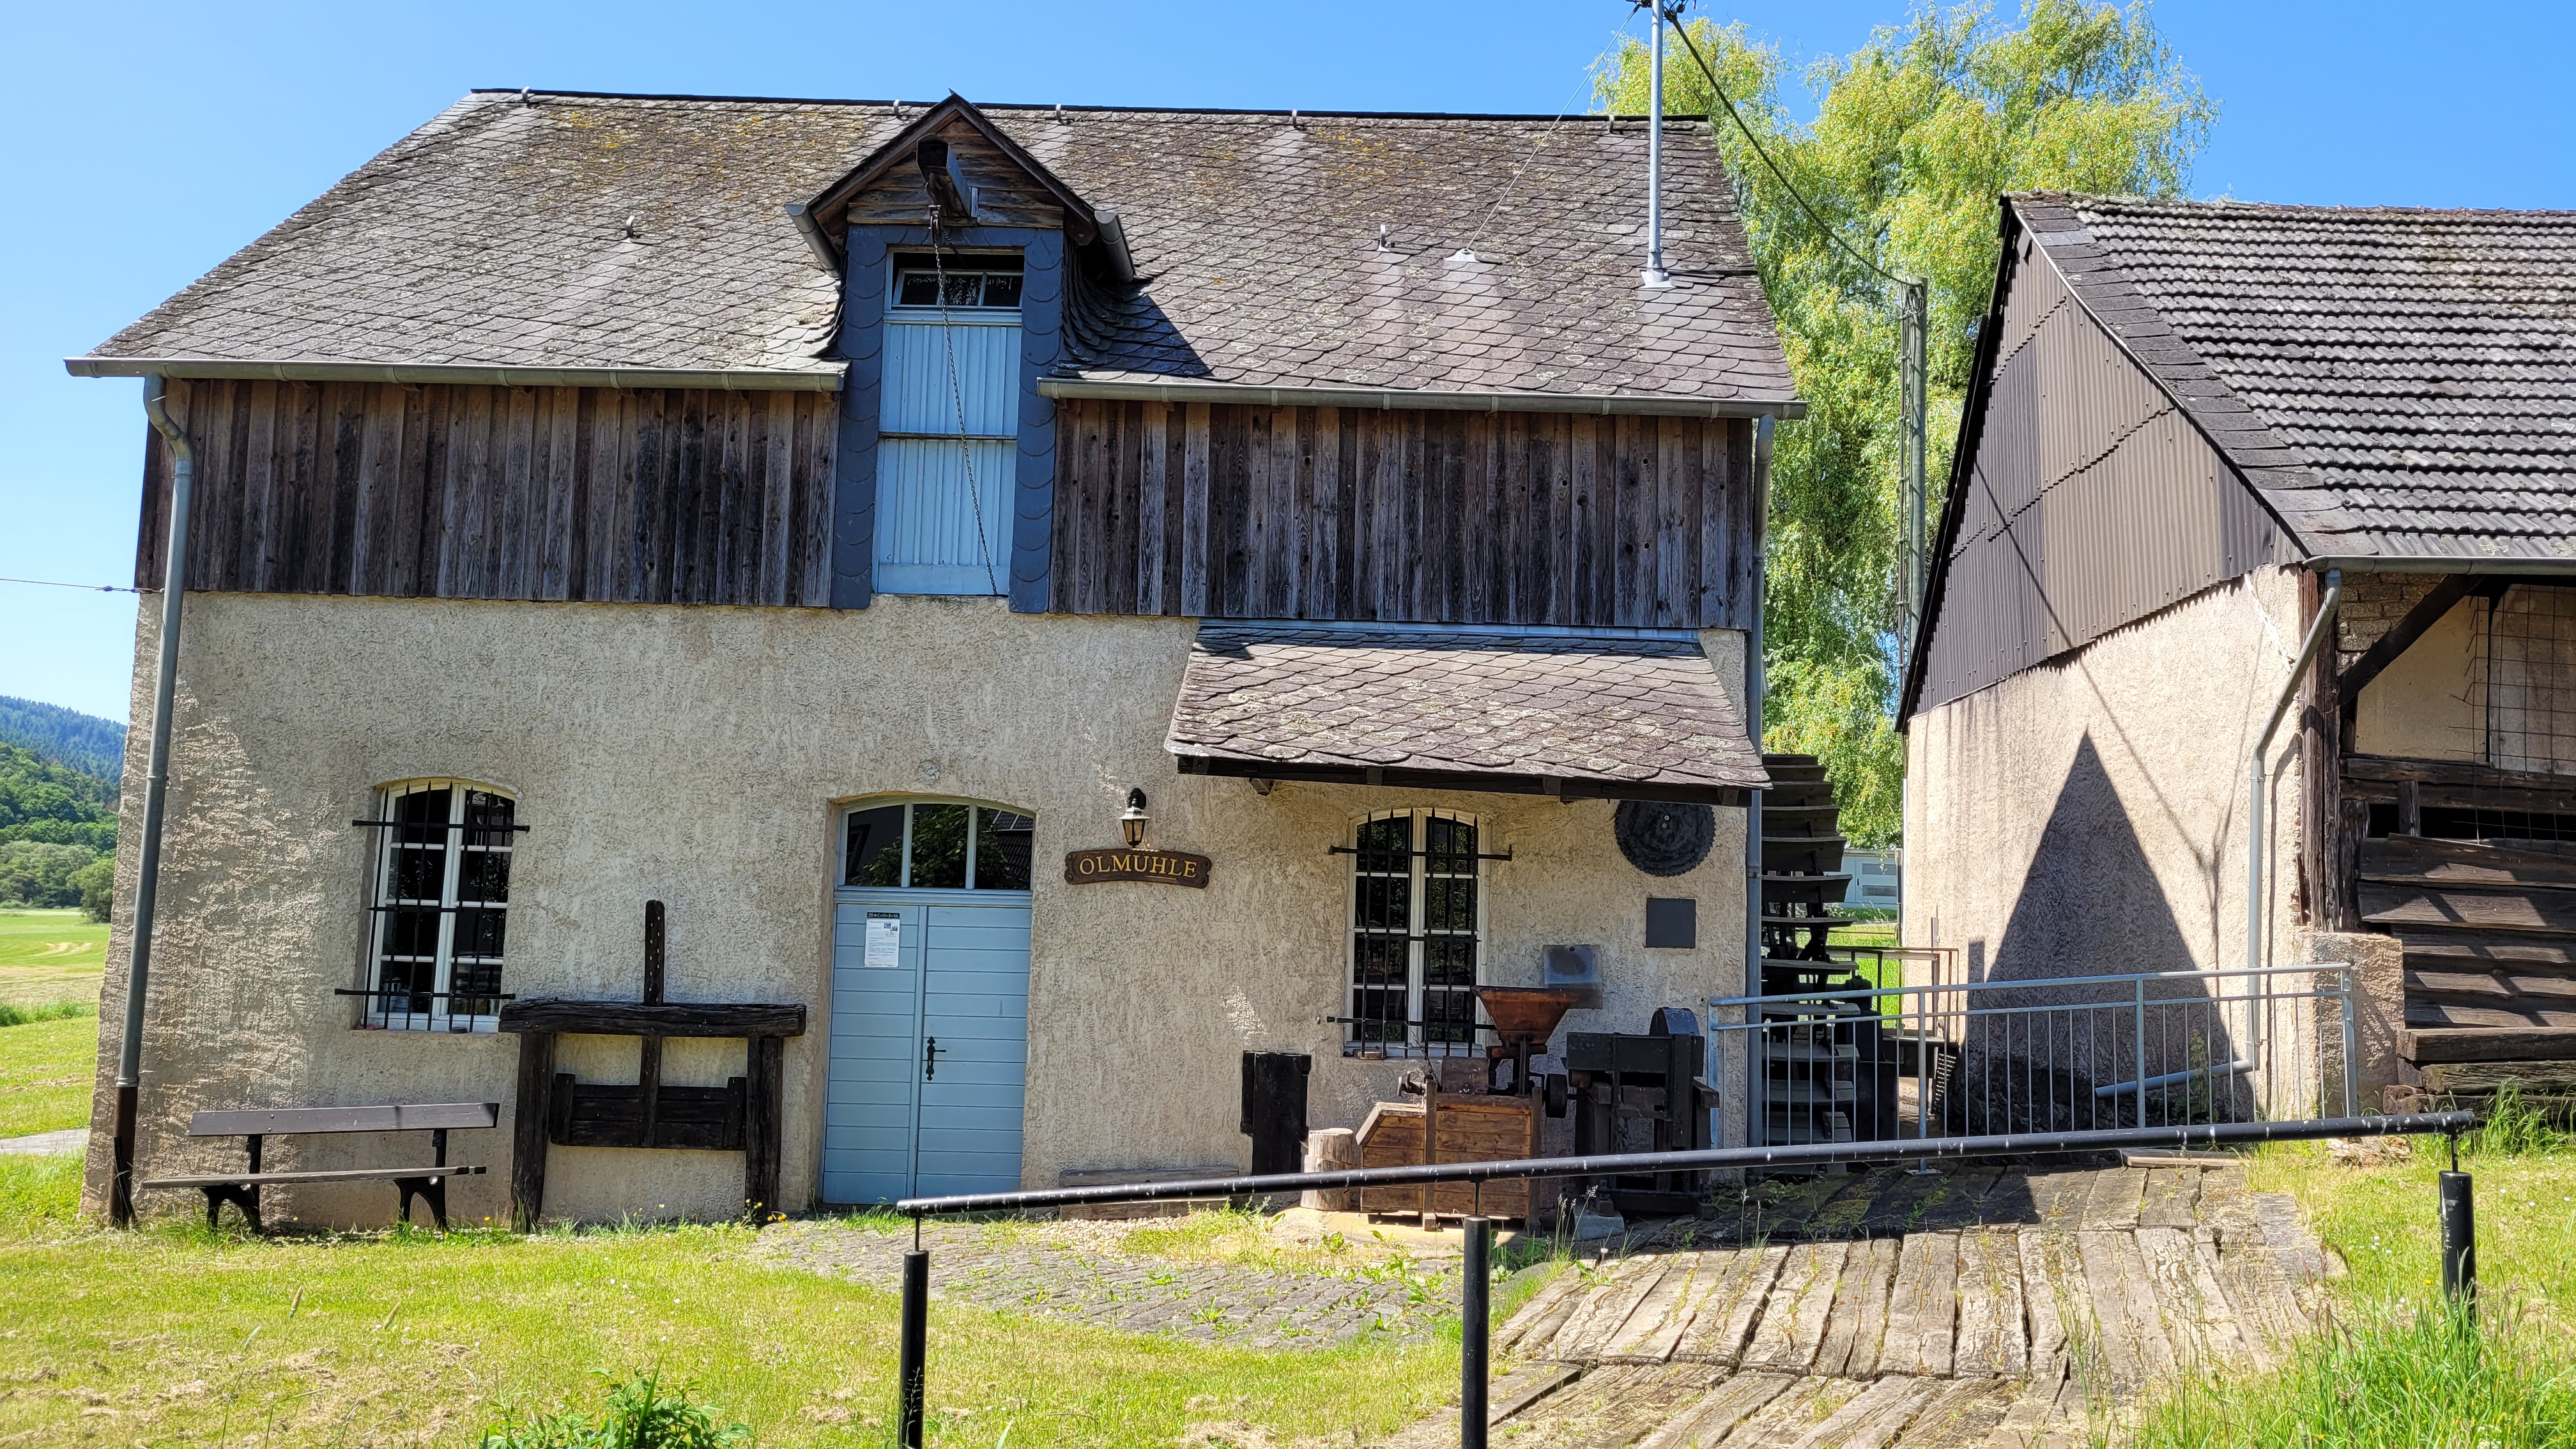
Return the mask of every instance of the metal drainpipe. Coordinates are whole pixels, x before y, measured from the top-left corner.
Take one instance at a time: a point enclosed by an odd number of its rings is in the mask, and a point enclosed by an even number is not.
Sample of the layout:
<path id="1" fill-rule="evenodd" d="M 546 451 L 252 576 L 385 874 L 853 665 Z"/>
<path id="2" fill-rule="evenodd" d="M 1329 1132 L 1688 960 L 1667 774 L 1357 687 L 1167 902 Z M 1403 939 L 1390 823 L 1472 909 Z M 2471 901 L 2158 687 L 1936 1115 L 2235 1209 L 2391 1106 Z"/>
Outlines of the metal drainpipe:
<path id="1" fill-rule="evenodd" d="M 2247 970 L 2261 970 L 2267 963 L 2264 940 L 2264 862 L 2266 838 L 2265 813 L 2266 780 L 2265 755 L 2295 697 L 2302 680 L 2332 626 L 2340 603 L 2340 571 L 2331 569 L 2326 572 L 2326 587 L 2318 612 L 2268 720 L 2249 758 Z M 2248 978 L 2248 992 L 2264 989 L 2258 978 Z"/>
<path id="2" fill-rule="evenodd" d="M 165 379 L 154 374 L 145 379 L 144 404 L 149 420 L 172 452 L 173 480 L 162 592 L 162 619 L 157 640 L 157 666 L 138 883 L 132 919 L 122 1037 L 117 1067 L 110 1216 L 116 1226 L 131 1226 L 134 1219 L 132 1188 L 136 1140 L 140 1053 L 155 911 L 171 738 L 171 720 L 186 577 L 186 552 L 192 495 L 192 451 L 182 431 L 171 422 L 164 405 Z"/>

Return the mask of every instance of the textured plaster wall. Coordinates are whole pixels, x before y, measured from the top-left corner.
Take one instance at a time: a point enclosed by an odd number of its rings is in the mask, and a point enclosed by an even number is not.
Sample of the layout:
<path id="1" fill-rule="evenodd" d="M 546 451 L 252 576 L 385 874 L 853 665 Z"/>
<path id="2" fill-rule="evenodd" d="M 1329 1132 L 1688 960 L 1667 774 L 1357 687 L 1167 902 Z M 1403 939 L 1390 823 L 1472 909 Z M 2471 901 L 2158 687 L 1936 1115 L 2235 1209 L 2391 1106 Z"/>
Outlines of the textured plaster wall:
<path id="1" fill-rule="evenodd" d="M 2353 750 L 2362 754 L 2483 762 L 2488 751 L 2483 671 L 2478 666 L 2476 643 L 2479 610 L 2487 606 L 2481 600 L 2464 600 L 2454 606 L 2361 691 L 2355 715 Z"/>
<path id="2" fill-rule="evenodd" d="M 1568 1029 L 1642 1030 L 1649 1011 L 1741 987 L 1743 812 L 1721 809 L 1712 855 L 1686 877 L 1650 879 L 1617 854 L 1608 803 L 1286 784 L 1261 797 L 1246 781 L 1177 776 L 1161 741 L 1194 625 L 1188 620 L 1008 615 L 1001 600 L 886 597 L 860 612 L 192 594 L 183 639 L 170 815 L 145 1043 L 141 1176 L 238 1164 L 239 1141 L 187 1142 L 186 1114 L 208 1107 L 489 1099 L 505 1104 L 502 1131 L 457 1135 L 451 1159 L 493 1169 L 455 1182 L 452 1209 L 466 1219 L 505 1215 L 516 1038 L 362 1032 L 344 988 L 361 980 L 369 832 L 351 828 L 382 782 L 457 777 L 508 788 L 527 826 L 514 870 L 506 989 L 523 995 L 636 996 L 644 901 L 668 901 L 672 999 L 806 1001 L 811 1028 L 787 1047 L 783 1197 L 801 1207 L 816 1184 L 829 1015 L 827 963 L 837 804 L 913 792 L 993 801 L 1037 812 L 1025 1182 L 1051 1185 L 1061 1169 L 1245 1162 L 1237 1115 L 1237 1053 L 1248 1047 L 1313 1052 L 1312 1123 L 1354 1127 L 1403 1066 L 1345 1060 L 1325 1016 L 1342 1010 L 1349 858 L 1327 854 L 1370 809 L 1430 805 L 1481 814 L 1488 849 L 1512 851 L 1487 877 L 1488 980 L 1535 984 L 1544 944 L 1597 943 L 1609 989 L 1604 1010 L 1571 1016 Z M 739 1154 L 553 1148 L 548 1162 L 550 1216 L 728 1215 L 741 1204 Z M 1130 785 L 1150 792 L 1154 842 L 1215 858 L 1210 889 L 1062 882 L 1063 851 L 1117 842 L 1116 814 Z M 271 1193 L 275 1215 L 363 1224 L 390 1216 L 392 1188 L 373 1184 Z M 280 1139 L 273 1168 L 372 1165 L 427 1151 L 419 1133 L 403 1139 Z M 1642 948 L 1648 894 L 1698 898 L 1700 950 Z M 102 999 L 98 1124 L 106 1125 L 129 932 L 121 915 Z M 743 1070 L 739 1042 L 672 1043 L 665 1081 L 715 1084 Z M 631 1081 L 632 1040 L 565 1037 L 562 1070 Z M 1742 636 L 1711 630 L 1703 638 L 1740 705 Z M 140 821 L 128 819 L 118 901 L 130 904 Z M 99 1134 L 89 1163 L 92 1206 L 103 1200 L 107 1139 Z M 145 608 L 137 658 L 149 669 L 157 610 Z M 195 1202 L 173 1192 L 146 1210 Z"/>
<path id="3" fill-rule="evenodd" d="M 2266 569 L 2211 589 L 2080 649 L 1909 721 L 1906 944 L 1959 946 L 1972 980 L 2237 967 L 2245 963 L 2247 757 L 2287 674 L 2304 628 L 2294 570 Z M 2299 830 L 2298 733 L 2285 726 L 2270 750 L 2265 893 L 2270 949 L 2279 963 L 2291 963 Z"/>

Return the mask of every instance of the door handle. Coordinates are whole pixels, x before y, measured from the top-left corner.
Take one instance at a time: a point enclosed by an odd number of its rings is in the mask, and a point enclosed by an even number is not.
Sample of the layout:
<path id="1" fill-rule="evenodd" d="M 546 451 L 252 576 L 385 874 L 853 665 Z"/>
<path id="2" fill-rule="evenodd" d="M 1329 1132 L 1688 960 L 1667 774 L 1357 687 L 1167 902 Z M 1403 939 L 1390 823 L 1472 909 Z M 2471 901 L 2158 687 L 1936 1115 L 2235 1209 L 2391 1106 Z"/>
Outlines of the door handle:
<path id="1" fill-rule="evenodd" d="M 925 1037 L 924 1066 L 924 1081 L 935 1079 L 935 1062 L 940 1050 L 937 1046 L 935 1036 Z"/>

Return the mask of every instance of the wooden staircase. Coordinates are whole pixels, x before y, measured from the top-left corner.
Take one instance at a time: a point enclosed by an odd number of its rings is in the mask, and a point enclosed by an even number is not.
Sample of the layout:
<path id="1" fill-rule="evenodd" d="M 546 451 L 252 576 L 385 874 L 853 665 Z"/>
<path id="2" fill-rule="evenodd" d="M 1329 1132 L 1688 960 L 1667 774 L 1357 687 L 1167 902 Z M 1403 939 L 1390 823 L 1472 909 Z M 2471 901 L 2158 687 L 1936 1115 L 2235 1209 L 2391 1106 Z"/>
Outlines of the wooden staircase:
<path id="1" fill-rule="evenodd" d="M 1846 919 L 1831 912 L 1847 895 L 1852 876 L 1842 870 L 1845 839 L 1839 832 L 1838 808 L 1821 762 L 1813 755 L 1765 754 L 1762 761 L 1772 783 L 1763 793 L 1761 820 L 1763 931 L 1766 993 L 1773 991 L 1775 978 L 1794 985 L 1816 974 L 1813 964 L 1827 961 L 1825 946 L 1832 927 Z M 1796 962 L 1808 969 L 1775 969 L 1774 963 Z"/>
<path id="2" fill-rule="evenodd" d="M 2416 1069 L 2421 1089 L 2432 1094 L 2485 1095 L 2507 1078 L 2548 1093 L 2576 1090 L 2576 842 L 2470 841 L 2394 835 L 2361 842 L 2356 885 L 2362 917 L 2371 929 L 2395 936 L 2403 949 L 2405 1025 L 2400 1052 Z"/>

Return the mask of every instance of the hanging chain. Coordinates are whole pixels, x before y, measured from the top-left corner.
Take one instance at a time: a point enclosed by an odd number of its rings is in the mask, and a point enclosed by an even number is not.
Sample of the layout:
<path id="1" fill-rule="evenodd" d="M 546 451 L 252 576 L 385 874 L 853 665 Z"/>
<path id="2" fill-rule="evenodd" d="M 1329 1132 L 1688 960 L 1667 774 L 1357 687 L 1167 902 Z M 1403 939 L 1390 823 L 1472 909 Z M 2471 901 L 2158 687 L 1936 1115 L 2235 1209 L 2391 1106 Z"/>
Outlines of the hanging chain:
<path id="1" fill-rule="evenodd" d="M 980 503 L 980 487 L 976 477 L 959 374 L 954 353 L 954 331 L 950 318 L 945 280 L 943 234 L 936 208 L 931 212 L 931 234 L 936 284 L 942 321 L 941 331 L 953 401 L 956 408 L 958 436 L 981 558 L 992 594 L 1000 594 Z"/>

